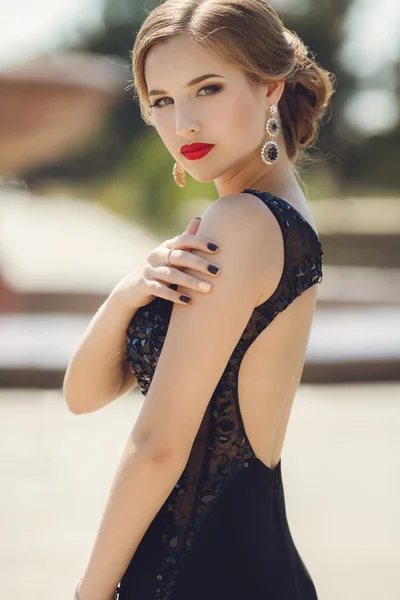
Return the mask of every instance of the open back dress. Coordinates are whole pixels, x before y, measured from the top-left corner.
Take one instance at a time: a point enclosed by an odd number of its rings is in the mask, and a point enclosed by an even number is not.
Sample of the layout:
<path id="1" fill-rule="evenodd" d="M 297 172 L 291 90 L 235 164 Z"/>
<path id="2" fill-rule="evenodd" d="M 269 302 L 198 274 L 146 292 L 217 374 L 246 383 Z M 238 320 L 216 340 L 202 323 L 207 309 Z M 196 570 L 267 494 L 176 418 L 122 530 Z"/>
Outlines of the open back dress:
<path id="1" fill-rule="evenodd" d="M 322 281 L 322 246 L 317 233 L 295 208 L 286 201 L 268 192 L 246 189 L 267 205 L 279 222 L 284 242 L 284 266 L 281 278 L 272 296 L 255 309 L 223 372 L 207 407 L 184 470 L 144 535 L 118 587 L 119 600 L 317 600 L 317 595 L 313 581 L 294 544 L 287 521 L 280 460 L 273 469 L 266 466 L 256 455 L 247 437 L 238 402 L 238 373 L 244 355 L 259 334 L 306 289 Z M 149 389 L 166 335 L 173 306 L 172 301 L 156 297 L 153 301 L 138 310 L 127 329 L 127 354 L 130 368 L 137 378 L 140 390 L 145 396 Z"/>

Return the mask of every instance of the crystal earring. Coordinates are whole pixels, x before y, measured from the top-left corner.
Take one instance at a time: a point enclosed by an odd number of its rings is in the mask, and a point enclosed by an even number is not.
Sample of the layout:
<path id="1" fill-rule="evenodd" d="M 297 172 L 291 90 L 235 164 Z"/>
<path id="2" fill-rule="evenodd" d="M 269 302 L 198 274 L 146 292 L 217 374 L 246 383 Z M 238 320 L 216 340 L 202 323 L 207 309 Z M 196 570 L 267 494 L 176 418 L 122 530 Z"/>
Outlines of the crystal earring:
<path id="1" fill-rule="evenodd" d="M 172 175 L 173 173 L 174 180 L 176 184 L 180 187 L 184 187 L 186 183 L 186 172 L 182 166 L 178 163 L 176 162 L 174 165 Z"/>
<path id="2" fill-rule="evenodd" d="M 279 148 L 278 143 L 274 140 L 268 140 L 263 146 L 261 150 L 261 157 L 264 162 L 268 165 L 272 165 L 276 163 L 279 157 Z M 273 103 L 270 108 L 270 112 L 272 116 L 269 118 L 266 124 L 266 130 L 271 138 L 276 136 L 280 130 L 280 126 L 278 120 L 272 115 L 276 115 L 277 111 L 277 106 Z"/>

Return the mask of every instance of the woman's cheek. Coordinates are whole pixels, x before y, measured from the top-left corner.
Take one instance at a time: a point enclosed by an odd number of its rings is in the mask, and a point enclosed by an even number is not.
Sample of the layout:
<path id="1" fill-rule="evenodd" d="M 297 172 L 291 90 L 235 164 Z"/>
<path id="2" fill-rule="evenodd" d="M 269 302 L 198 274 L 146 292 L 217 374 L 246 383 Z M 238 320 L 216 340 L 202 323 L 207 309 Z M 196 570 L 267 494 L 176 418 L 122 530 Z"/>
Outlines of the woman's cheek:
<path id="1" fill-rule="evenodd" d="M 160 118 L 155 117 L 153 120 L 154 125 L 159 136 L 165 145 L 168 149 L 172 148 L 172 133 L 170 129 L 166 123 Z"/>

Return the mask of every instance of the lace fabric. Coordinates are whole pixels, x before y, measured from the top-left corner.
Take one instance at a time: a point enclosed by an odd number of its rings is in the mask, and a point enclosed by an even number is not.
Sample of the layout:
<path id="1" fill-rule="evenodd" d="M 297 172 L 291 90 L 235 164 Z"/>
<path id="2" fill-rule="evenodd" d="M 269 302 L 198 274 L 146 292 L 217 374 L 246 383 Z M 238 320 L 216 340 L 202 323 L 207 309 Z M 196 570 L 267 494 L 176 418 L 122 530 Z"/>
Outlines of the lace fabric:
<path id="1" fill-rule="evenodd" d="M 174 589 L 186 561 L 211 512 L 235 481 L 257 458 L 246 435 L 238 400 L 238 376 L 241 363 L 248 349 L 262 331 L 306 289 L 322 281 L 322 244 L 316 232 L 297 210 L 284 200 L 268 193 L 245 189 L 244 192 L 255 194 L 269 207 L 279 222 L 283 236 L 285 257 L 282 275 L 274 293 L 264 302 L 255 308 L 239 341 L 234 349 L 207 407 L 186 466 L 175 486 L 156 518 L 154 526 L 160 529 L 160 547 L 154 581 L 154 600 L 174 600 Z M 166 336 L 173 306 L 173 302 L 157 297 L 151 303 L 137 311 L 127 330 L 127 356 L 131 370 L 137 377 L 140 390 L 145 396 L 148 392 Z M 281 465 L 280 460 L 274 469 L 265 468 L 274 481 L 279 483 Z"/>

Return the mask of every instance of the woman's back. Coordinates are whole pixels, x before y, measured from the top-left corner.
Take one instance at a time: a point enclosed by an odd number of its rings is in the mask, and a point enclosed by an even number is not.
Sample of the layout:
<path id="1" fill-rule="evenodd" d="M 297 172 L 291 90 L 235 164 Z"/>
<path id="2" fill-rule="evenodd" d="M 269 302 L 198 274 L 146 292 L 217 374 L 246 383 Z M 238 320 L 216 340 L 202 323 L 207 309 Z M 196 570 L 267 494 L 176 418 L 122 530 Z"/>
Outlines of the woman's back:
<path id="1" fill-rule="evenodd" d="M 287 524 L 281 472 L 281 455 L 293 400 L 300 380 L 316 302 L 317 285 L 322 279 L 322 247 L 297 181 L 301 167 L 317 137 L 334 91 L 334 75 L 319 65 L 301 38 L 285 26 L 278 12 L 265 0 L 165 0 L 149 13 L 137 34 L 132 54 L 133 84 L 144 122 L 156 130 L 174 161 L 172 176 L 179 188 L 185 186 L 187 173 L 198 182 L 214 182 L 218 197 L 205 211 L 195 231 L 167 240 L 150 252 L 144 264 L 117 284 L 109 304 L 99 317 L 94 336 L 91 330 L 76 365 L 76 388 L 81 405 L 87 388 L 85 366 L 95 364 L 94 345 L 101 345 L 103 360 L 95 373 L 106 386 L 89 387 L 108 399 L 137 383 L 146 398 L 128 440 L 112 489 L 90 564 L 83 581 L 83 597 L 106 597 L 120 579 L 120 600 L 238 600 L 260 598 L 271 600 L 316 600 L 315 587 L 295 547 Z M 123 356 L 126 345 L 130 371 L 114 358 Z M 185 195 L 171 201 L 171 213 Z M 113 319 L 115 334 L 104 335 Z M 155 172 L 158 157 L 152 155 L 151 170 Z M 215 264 L 210 264 L 210 252 L 217 252 Z M 153 198 L 164 206 L 169 197 Z"/>
<path id="2" fill-rule="evenodd" d="M 261 298 L 232 354 L 208 404 L 184 471 L 143 538 L 121 582 L 120 596 L 122 600 L 137 596 L 142 600 L 192 600 L 226 598 L 231 600 L 258 595 L 284 600 L 315 600 L 316 594 L 312 581 L 293 543 L 286 519 L 280 457 L 293 398 L 300 379 L 316 298 L 316 286 L 322 279 L 322 248 L 317 233 L 295 208 L 281 198 L 252 190 L 243 190 L 259 197 L 273 214 L 282 232 L 282 275 L 265 300 Z M 128 329 L 128 350 L 130 365 L 144 394 L 149 390 L 171 317 L 172 303 L 157 297 L 152 303 L 137 312 Z"/>
<path id="3" fill-rule="evenodd" d="M 257 192 L 258 196 L 273 210 L 277 209 L 282 229 L 282 278 L 276 289 L 268 288 L 259 300 L 258 310 L 265 310 L 263 305 L 278 302 L 281 311 L 253 342 L 242 363 L 238 379 L 239 383 L 238 392 L 240 408 L 246 431 L 256 455 L 269 467 L 275 467 L 281 456 L 287 427 L 294 397 L 301 379 L 309 336 L 317 298 L 317 287 L 311 284 L 322 281 L 322 247 L 317 233 L 309 216 L 305 217 L 293 205 L 277 197 Z M 305 265 L 306 256 L 310 253 L 316 265 L 309 270 Z M 297 267 L 301 269 L 303 264 L 304 277 L 300 272 L 293 274 Z M 282 205 L 286 210 L 285 214 L 280 212 Z M 315 268 L 318 272 L 318 280 L 315 279 Z M 281 297 L 285 298 L 282 305 L 279 304 Z M 296 236 L 299 221 L 300 229 Z M 286 227 L 286 220 L 291 225 Z M 310 275 L 313 268 L 314 275 Z"/>

